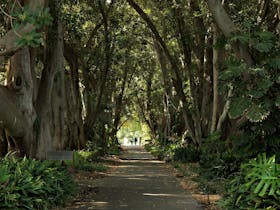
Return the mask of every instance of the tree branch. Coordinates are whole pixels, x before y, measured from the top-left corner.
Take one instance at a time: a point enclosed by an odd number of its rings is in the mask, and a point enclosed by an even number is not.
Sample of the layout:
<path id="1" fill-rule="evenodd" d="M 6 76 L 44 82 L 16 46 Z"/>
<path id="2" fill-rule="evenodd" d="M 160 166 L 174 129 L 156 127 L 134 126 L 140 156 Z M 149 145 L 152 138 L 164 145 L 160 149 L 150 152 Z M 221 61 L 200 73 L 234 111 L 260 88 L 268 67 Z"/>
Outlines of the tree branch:
<path id="1" fill-rule="evenodd" d="M 221 30 L 225 36 L 225 37 L 229 38 L 233 35 L 231 34 L 239 33 L 239 31 L 235 24 L 233 22 L 228 14 L 224 8 L 221 1 L 219 0 L 206 0 L 209 8 L 217 25 Z M 238 58 L 245 61 L 248 66 L 252 66 L 254 63 L 253 59 L 249 51 L 249 47 L 248 46 L 237 41 L 233 43 L 232 42 L 232 46 L 234 51 Z"/>
<path id="2" fill-rule="evenodd" d="M 14 55 L 15 52 L 19 50 L 22 47 L 16 44 L 16 43 L 19 38 L 19 36 L 23 36 L 28 33 L 35 29 L 35 26 L 31 24 L 27 24 L 23 25 L 20 25 L 18 29 L 14 29 L 14 28 L 7 32 L 0 40 L 0 64 L 6 59 Z M 27 4 L 30 10 L 30 11 L 34 12 L 39 8 L 44 6 L 45 1 L 43 0 L 29 0 Z"/>

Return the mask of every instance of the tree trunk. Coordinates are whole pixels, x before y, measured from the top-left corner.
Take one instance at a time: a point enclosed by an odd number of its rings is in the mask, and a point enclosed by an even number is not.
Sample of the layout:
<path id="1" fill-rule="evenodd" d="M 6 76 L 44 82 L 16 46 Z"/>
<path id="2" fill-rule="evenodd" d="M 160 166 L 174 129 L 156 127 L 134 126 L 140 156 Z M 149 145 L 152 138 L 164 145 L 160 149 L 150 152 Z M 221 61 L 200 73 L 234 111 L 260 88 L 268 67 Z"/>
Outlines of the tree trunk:
<path id="1" fill-rule="evenodd" d="M 219 72 L 222 67 L 223 64 L 225 51 L 222 49 L 215 47 L 213 47 L 213 108 L 212 112 L 211 129 L 211 133 L 215 132 L 217 129 L 217 119 L 219 114 L 219 104 L 221 104 L 219 101 L 219 94 L 218 90 L 219 84 Z M 221 37 L 221 33 L 217 27 L 215 26 L 214 25 L 213 29 L 214 45 L 218 42 Z M 218 130 L 220 130 L 222 123 L 222 121 L 221 120 L 218 124 L 219 124 L 219 128 Z"/>
<path id="2" fill-rule="evenodd" d="M 181 48 L 184 55 L 184 64 L 187 71 L 189 82 L 190 80 L 190 89 L 192 106 L 193 108 L 192 117 L 194 129 L 193 131 L 194 135 L 194 140 L 196 144 L 201 145 L 202 135 L 201 119 L 200 110 L 200 102 L 199 98 L 200 98 L 199 92 L 202 93 L 202 91 L 198 90 L 200 85 L 196 85 L 195 78 L 192 66 L 192 53 L 190 44 L 191 42 L 190 33 L 186 30 L 186 26 L 182 12 L 180 8 L 175 8 L 174 11 L 175 18 L 177 23 L 178 31 L 179 36 L 177 37 L 179 45 Z M 203 52 L 199 46 L 199 49 L 197 53 L 198 57 L 204 56 L 204 50 Z M 182 89 L 180 94 L 181 96 L 181 100 L 183 100 L 183 97 L 186 98 L 184 92 L 182 88 L 179 89 Z M 201 72 L 198 72 L 199 78 L 198 80 L 202 80 L 201 76 L 202 78 Z M 198 68 L 203 68 L 200 63 Z M 201 84 L 202 81 L 197 82 Z M 199 70 L 197 71 L 201 71 L 203 70 Z"/>
<path id="3" fill-rule="evenodd" d="M 117 134 L 118 131 L 121 118 L 121 114 L 122 110 L 123 102 L 124 93 L 127 82 L 128 71 L 128 67 L 126 65 L 125 68 L 122 82 L 121 87 L 120 93 L 117 96 L 115 102 L 115 108 L 116 106 L 114 113 L 113 130 L 112 134 L 112 138 L 115 138 Z M 115 143 L 117 143 L 116 141 Z"/>
<path id="4" fill-rule="evenodd" d="M 155 52 L 156 50 L 158 60 L 160 65 L 161 70 L 163 79 L 164 93 L 163 97 L 164 111 L 163 121 L 164 131 L 164 141 L 165 141 L 169 138 L 171 129 L 171 111 L 169 106 L 170 106 L 171 90 L 171 84 L 169 84 L 168 77 L 168 72 L 166 59 L 160 46 L 158 42 L 154 39 L 153 41 Z"/>
<path id="5" fill-rule="evenodd" d="M 100 81 L 99 85 L 97 89 L 98 90 L 97 93 L 96 101 L 94 107 L 93 114 L 91 118 L 91 121 L 90 126 L 92 126 L 94 125 L 97 118 L 99 112 L 102 99 L 103 95 L 104 95 L 104 91 L 108 76 L 111 63 L 110 40 L 108 26 L 108 19 L 106 11 L 104 8 L 104 4 L 103 6 L 100 0 L 99 3 L 99 8 L 102 15 L 102 17 L 104 21 L 104 38 L 105 44 L 104 48 L 105 56 L 105 61 L 103 66 L 101 66 L 101 74 Z"/>
<path id="6" fill-rule="evenodd" d="M 0 158 L 4 156 L 8 153 L 8 144 L 5 134 L 5 130 L 1 128 L 0 129 Z"/>
<path id="7" fill-rule="evenodd" d="M 36 103 L 36 107 L 38 115 L 38 126 L 36 135 L 38 144 L 37 154 L 37 158 L 42 159 L 46 158 L 46 152 L 54 149 L 57 145 L 61 143 L 61 139 L 59 140 L 53 139 L 55 135 L 55 131 L 53 125 L 52 111 L 57 109 L 51 106 L 52 102 L 52 96 L 55 78 L 64 70 L 63 65 L 63 34 L 62 25 L 59 19 L 58 15 L 58 11 L 61 3 L 57 0 L 50 4 L 50 10 L 54 19 L 52 30 L 48 30 L 47 41 L 47 46 L 44 67 L 38 93 L 38 98 Z M 59 110 L 63 112 L 65 110 Z M 59 85 L 64 85 L 62 84 L 56 84 Z M 55 145 L 52 143 L 56 142 Z"/>
<path id="8" fill-rule="evenodd" d="M 25 119 L 25 124 L 23 125 L 25 130 L 24 135 L 16 137 L 11 133 L 9 131 L 9 135 L 13 137 L 16 144 L 17 145 L 21 155 L 25 155 L 34 156 L 36 146 L 33 137 L 33 124 L 35 120 L 36 116 L 35 111 L 33 105 L 33 83 L 31 70 L 30 59 L 30 55 L 28 47 L 26 47 L 21 50 L 15 53 L 15 54 L 11 59 L 10 65 L 10 69 L 7 75 L 7 88 L 13 91 L 13 92 L 16 97 L 15 105 Z"/>
<path id="9" fill-rule="evenodd" d="M 212 102 L 212 97 L 213 87 L 212 89 L 213 79 L 213 38 L 212 34 L 208 33 L 206 40 L 205 58 L 204 69 L 205 71 L 203 89 L 203 95 L 201 109 L 202 129 L 204 137 L 208 135 L 210 131 L 211 123 L 213 100 Z"/>
<path id="10" fill-rule="evenodd" d="M 0 122 L 2 127 L 6 129 L 11 136 L 16 137 L 22 137 L 27 134 L 26 133 L 26 129 L 25 125 L 29 124 L 28 123 L 28 120 L 22 114 L 16 105 L 17 98 L 14 91 L 10 90 L 6 87 L 2 86 L 0 86 L 0 96 L 1 100 L 0 113 Z"/>
<path id="11" fill-rule="evenodd" d="M 71 47 L 66 45 L 64 49 L 64 55 L 70 67 L 70 73 L 66 79 L 67 86 L 65 85 L 66 96 L 67 112 L 68 110 L 67 119 L 67 127 L 68 133 L 71 137 L 67 143 L 68 147 L 75 149 L 82 149 L 86 143 L 85 139 L 84 126 L 82 114 L 83 110 L 82 103 L 82 98 L 80 90 L 80 84 L 79 86 L 80 81 L 79 77 L 78 60 L 78 56 Z"/>
<path id="12" fill-rule="evenodd" d="M 53 142 L 53 146 L 55 150 L 61 150 L 65 148 L 65 132 L 64 127 L 65 121 L 64 123 L 65 113 L 65 85 L 64 64 L 63 49 L 62 45 L 57 54 L 57 63 L 56 70 L 57 72 L 54 78 L 54 81 L 52 93 L 52 115 L 51 113 L 52 118 Z"/>

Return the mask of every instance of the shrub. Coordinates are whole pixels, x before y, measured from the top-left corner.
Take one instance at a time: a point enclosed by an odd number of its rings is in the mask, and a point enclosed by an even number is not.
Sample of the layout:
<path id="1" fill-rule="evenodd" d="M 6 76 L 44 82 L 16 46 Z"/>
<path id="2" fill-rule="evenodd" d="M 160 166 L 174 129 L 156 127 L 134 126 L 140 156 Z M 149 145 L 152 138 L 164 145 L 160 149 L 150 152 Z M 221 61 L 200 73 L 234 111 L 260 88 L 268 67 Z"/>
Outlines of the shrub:
<path id="1" fill-rule="evenodd" d="M 165 156 L 165 149 L 163 147 L 157 146 L 153 146 L 150 151 L 152 154 L 153 155 L 159 159 L 159 160 L 163 160 Z"/>
<path id="2" fill-rule="evenodd" d="M 280 164 L 275 163 L 275 156 L 269 157 L 268 159 L 264 153 L 261 155 L 259 155 L 257 159 L 252 159 L 249 163 L 241 165 L 241 171 L 232 181 L 227 194 L 221 205 L 228 209 L 264 209 L 275 210 L 280 209 Z"/>
<path id="3" fill-rule="evenodd" d="M 72 178 L 65 168 L 63 168 L 52 162 L 43 162 L 25 158 L 21 159 L 10 158 L 6 157 L 0 161 L 0 209 L 29 209 L 33 210 L 38 209 L 49 209 L 52 207 L 64 204 L 70 197 L 74 196 L 76 186 Z"/>
<path id="4" fill-rule="evenodd" d="M 109 168 L 105 165 L 101 163 L 95 163 L 92 161 L 96 160 L 95 155 L 93 152 L 89 151 L 80 150 L 80 151 L 75 152 L 75 169 L 80 170 L 87 171 L 91 171 L 106 172 L 108 169 Z"/>
<path id="5" fill-rule="evenodd" d="M 204 175 L 211 179 L 211 178 L 215 178 L 216 176 L 223 177 L 227 177 L 238 170 L 240 166 L 240 161 L 241 161 L 236 155 L 234 151 L 227 146 L 227 142 L 221 140 L 220 135 L 219 133 L 214 133 L 213 135 L 209 136 L 209 137 L 204 143 L 201 148 L 200 163 L 202 170 L 201 170 Z"/>
<path id="6" fill-rule="evenodd" d="M 241 163 L 246 162 L 250 159 L 257 156 L 259 150 L 260 149 L 256 147 L 260 145 L 255 141 L 255 136 L 253 135 L 246 134 L 234 137 L 224 140 L 222 140 L 219 133 L 214 133 L 206 139 L 204 143 L 201 148 L 200 164 L 202 168 L 202 173 L 210 178 L 214 178 L 217 176 L 224 178 L 228 178 L 233 174 L 239 171 Z"/>
<path id="7" fill-rule="evenodd" d="M 195 146 L 191 145 L 190 145 L 186 147 L 179 147 L 174 150 L 174 154 L 173 159 L 175 161 L 179 161 L 184 163 L 189 162 L 198 162 L 200 158 L 200 152 Z"/>

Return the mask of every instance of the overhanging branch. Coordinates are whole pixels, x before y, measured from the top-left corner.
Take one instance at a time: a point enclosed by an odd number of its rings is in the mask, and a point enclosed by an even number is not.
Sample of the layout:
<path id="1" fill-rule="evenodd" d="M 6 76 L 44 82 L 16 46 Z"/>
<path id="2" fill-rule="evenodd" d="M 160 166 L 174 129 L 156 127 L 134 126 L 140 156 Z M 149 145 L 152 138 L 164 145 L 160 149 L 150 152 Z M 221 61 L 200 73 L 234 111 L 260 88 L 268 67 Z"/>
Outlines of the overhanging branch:
<path id="1" fill-rule="evenodd" d="M 21 49 L 21 46 L 17 45 L 17 42 L 20 37 L 31 32 L 31 31 L 35 29 L 35 26 L 31 24 L 26 24 L 19 26 L 19 28 L 18 29 L 14 29 L 14 28 L 7 32 L 4 36 L 0 38 L 0 64 L 6 59 L 10 58 L 12 56 L 20 49 Z M 27 4 L 31 12 L 35 12 L 38 8 L 43 8 L 46 1 L 42 0 L 29 0 Z"/>

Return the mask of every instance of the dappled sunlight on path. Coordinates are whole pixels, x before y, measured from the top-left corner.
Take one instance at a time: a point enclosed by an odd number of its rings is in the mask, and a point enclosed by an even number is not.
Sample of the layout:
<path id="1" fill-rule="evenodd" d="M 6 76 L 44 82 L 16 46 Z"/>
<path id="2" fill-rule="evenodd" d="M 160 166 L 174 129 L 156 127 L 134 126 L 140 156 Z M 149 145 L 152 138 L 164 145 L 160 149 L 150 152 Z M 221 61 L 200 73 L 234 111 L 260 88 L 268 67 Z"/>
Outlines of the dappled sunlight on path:
<path id="1" fill-rule="evenodd" d="M 124 151 L 120 157 L 121 159 L 119 166 L 111 174 L 106 177 L 101 179 L 93 180 L 92 183 L 98 190 L 92 201 L 86 205 L 80 207 L 75 209 L 97 209 L 118 210 L 122 209 L 131 210 L 148 210 L 152 209 L 165 210 L 202 210 L 203 208 L 188 194 L 180 187 L 180 184 L 173 174 L 163 161 L 158 161 L 149 153 L 145 151 L 140 147 L 133 146 L 135 147 L 125 147 Z M 72 210 L 76 208 L 68 208 Z"/>

